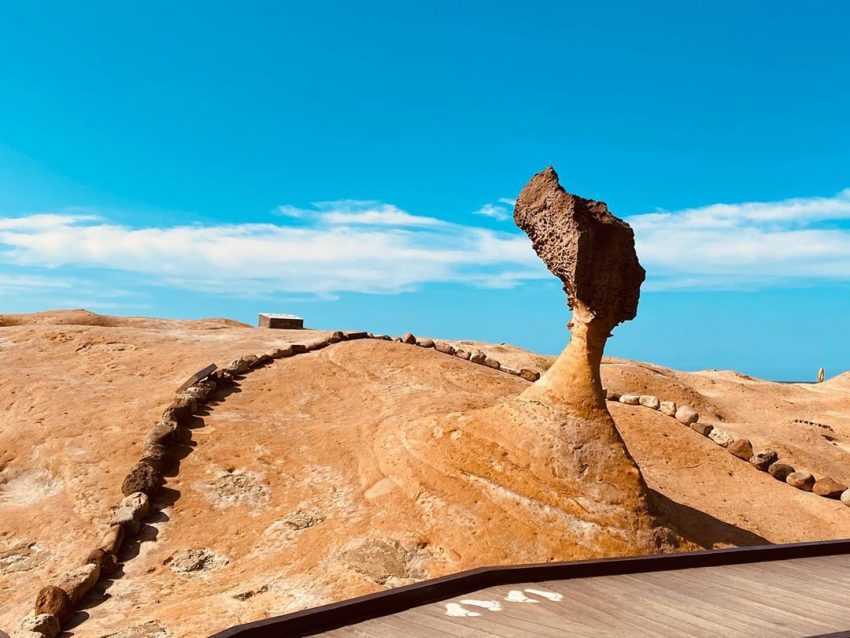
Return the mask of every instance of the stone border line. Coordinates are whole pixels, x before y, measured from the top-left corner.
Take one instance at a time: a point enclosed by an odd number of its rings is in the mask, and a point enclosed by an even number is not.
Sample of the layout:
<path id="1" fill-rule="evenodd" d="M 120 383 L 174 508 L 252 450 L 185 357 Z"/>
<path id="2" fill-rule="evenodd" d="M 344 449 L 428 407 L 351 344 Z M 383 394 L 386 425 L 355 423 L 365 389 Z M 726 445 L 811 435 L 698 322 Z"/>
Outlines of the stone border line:
<path id="1" fill-rule="evenodd" d="M 845 485 L 828 476 L 817 479 L 810 472 L 797 470 L 791 465 L 780 460 L 775 450 L 765 449 L 755 453 L 750 439 L 736 438 L 729 433 L 711 424 L 702 422 L 697 411 L 686 405 L 679 406 L 673 401 L 661 401 L 653 395 L 622 394 L 606 389 L 606 399 L 627 405 L 638 406 L 659 411 L 700 434 L 708 438 L 734 456 L 749 463 L 757 469 L 767 472 L 776 479 L 803 491 L 812 492 L 821 497 L 839 500 L 850 508 L 850 489 Z M 795 422 L 809 423 L 795 419 Z"/>
<path id="2" fill-rule="evenodd" d="M 124 479 L 122 485 L 123 500 L 112 509 L 109 525 L 98 544 L 87 556 L 81 566 L 68 572 L 57 585 L 44 586 L 37 594 L 33 614 L 24 618 L 13 638 L 55 638 L 67 623 L 84 598 L 97 584 L 101 578 L 110 576 L 118 569 L 120 549 L 138 536 L 144 521 L 152 513 L 151 502 L 165 482 L 164 471 L 175 462 L 175 448 L 191 441 L 190 422 L 219 389 L 231 387 L 241 377 L 276 360 L 318 350 L 338 342 L 368 338 L 399 342 L 424 348 L 432 348 L 439 352 L 520 377 L 533 383 L 541 376 L 538 372 L 525 368 L 518 370 L 505 366 L 478 350 L 468 352 L 444 342 L 417 338 L 409 332 L 397 338 L 365 332 L 349 332 L 335 331 L 330 336 L 305 343 L 294 343 L 266 354 L 241 356 L 223 368 L 211 364 L 198 372 L 178 388 L 175 399 L 171 402 L 156 425 L 145 436 L 140 457 Z"/>

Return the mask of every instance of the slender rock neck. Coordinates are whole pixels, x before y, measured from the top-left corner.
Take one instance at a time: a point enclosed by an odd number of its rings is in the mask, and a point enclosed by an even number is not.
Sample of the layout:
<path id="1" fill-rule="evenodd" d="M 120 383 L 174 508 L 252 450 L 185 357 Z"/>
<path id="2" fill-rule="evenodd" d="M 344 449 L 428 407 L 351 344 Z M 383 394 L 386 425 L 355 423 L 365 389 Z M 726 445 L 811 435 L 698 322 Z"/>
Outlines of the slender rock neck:
<path id="1" fill-rule="evenodd" d="M 569 327 L 572 336 L 570 342 L 549 370 L 532 386 L 522 393 L 523 398 L 562 406 L 579 416 L 589 417 L 600 411 L 607 412 L 600 373 L 600 368 L 604 347 L 612 327 L 605 321 L 595 316 L 580 303 L 576 301 Z"/>

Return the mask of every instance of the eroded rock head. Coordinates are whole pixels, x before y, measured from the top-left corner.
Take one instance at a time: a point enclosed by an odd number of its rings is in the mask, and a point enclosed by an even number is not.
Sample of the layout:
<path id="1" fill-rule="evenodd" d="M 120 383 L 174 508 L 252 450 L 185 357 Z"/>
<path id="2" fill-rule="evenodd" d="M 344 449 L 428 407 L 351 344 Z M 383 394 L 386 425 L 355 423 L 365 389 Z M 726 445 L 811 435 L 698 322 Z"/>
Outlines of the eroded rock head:
<path id="1" fill-rule="evenodd" d="M 635 251 L 633 231 L 627 223 L 610 213 L 605 203 L 586 199 L 566 192 L 560 185 L 557 174 L 551 166 L 533 176 L 520 194 L 514 210 L 514 222 L 530 237 L 535 251 L 551 272 L 563 282 L 570 308 L 574 309 L 577 301 L 595 316 L 606 321 L 611 327 L 636 316 L 640 287 L 645 278 L 645 272 L 639 262 Z"/>

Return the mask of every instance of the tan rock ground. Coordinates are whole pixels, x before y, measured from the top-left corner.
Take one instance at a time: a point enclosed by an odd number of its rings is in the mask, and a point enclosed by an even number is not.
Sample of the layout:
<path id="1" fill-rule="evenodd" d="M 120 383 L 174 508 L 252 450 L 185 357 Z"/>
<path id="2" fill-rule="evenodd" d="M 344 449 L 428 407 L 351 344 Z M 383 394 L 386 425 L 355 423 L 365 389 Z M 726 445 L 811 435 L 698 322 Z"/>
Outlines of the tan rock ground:
<path id="1" fill-rule="evenodd" d="M 483 564 L 528 562 L 573 557 L 541 523 L 556 514 L 508 494 L 490 494 L 476 486 L 449 499 L 439 490 L 441 471 L 422 450 L 422 437 L 452 437 L 453 431 L 411 431 L 412 425 L 491 405 L 519 394 L 529 384 L 517 378 L 422 348 L 371 340 L 344 343 L 255 370 L 196 423 L 191 447 L 157 503 L 163 510 L 145 529 L 144 541 L 127 549 L 123 571 L 87 602 L 69 635 L 98 638 L 139 626 L 138 635 L 155 635 L 161 626 L 172 636 L 203 636 L 226 626 Z M 242 354 L 257 353 L 315 333 L 259 330 L 221 320 L 191 322 L 109 318 L 79 312 L 0 317 L 0 626 L 9 632 L 30 609 L 37 590 L 80 563 L 105 527 L 110 506 L 120 501 L 120 482 L 138 454 L 141 439 L 188 376 L 211 361 L 222 365 Z M 608 404 L 618 428 L 663 510 L 692 538 L 707 546 L 850 537 L 850 507 L 785 486 L 663 414 L 642 407 Z M 682 373 L 650 364 L 608 359 L 602 369 L 606 387 L 691 404 L 710 422 L 779 452 L 781 460 L 816 474 L 850 482 L 850 374 L 816 385 L 774 384 L 727 372 Z M 546 368 L 547 359 L 507 346 L 492 346 L 491 354 L 514 367 Z M 830 428 L 794 423 L 794 418 L 820 423 Z"/>

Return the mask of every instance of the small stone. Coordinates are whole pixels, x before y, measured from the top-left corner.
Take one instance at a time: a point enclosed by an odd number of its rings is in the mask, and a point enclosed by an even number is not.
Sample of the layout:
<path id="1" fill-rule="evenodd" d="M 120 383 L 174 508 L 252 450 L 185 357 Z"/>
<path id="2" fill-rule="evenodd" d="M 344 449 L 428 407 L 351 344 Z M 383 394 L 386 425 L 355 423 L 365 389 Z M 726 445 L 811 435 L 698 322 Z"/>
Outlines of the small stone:
<path id="1" fill-rule="evenodd" d="M 747 461 L 753 456 L 753 451 L 751 442 L 746 439 L 737 439 L 728 445 L 727 450 L 730 454 Z"/>
<path id="2" fill-rule="evenodd" d="M 539 372 L 537 371 L 525 368 L 521 368 L 519 372 L 519 376 L 528 381 L 532 382 L 536 382 L 541 376 Z"/>
<path id="3" fill-rule="evenodd" d="M 514 368 L 503 365 L 500 368 L 501 371 L 512 375 L 518 376 L 519 374 L 519 370 Z"/>
<path id="4" fill-rule="evenodd" d="M 251 366 L 251 370 L 256 369 L 263 367 L 267 365 L 273 361 L 273 357 L 269 354 L 263 354 L 256 356 Z"/>
<path id="5" fill-rule="evenodd" d="M 844 504 L 850 507 L 850 489 L 848 489 L 843 492 L 840 497 L 840 501 Z"/>
<path id="6" fill-rule="evenodd" d="M 402 342 L 407 344 L 411 344 L 411 345 L 416 343 L 416 338 L 412 333 L 408 332 L 406 332 L 402 337 Z"/>
<path id="7" fill-rule="evenodd" d="M 674 417 L 676 413 L 678 405 L 673 401 L 661 401 L 659 406 L 659 410 L 664 414 L 668 416 Z"/>
<path id="8" fill-rule="evenodd" d="M 417 345 L 424 348 L 433 348 L 435 344 L 433 340 L 428 338 L 420 338 L 422 339 L 417 339 L 416 344 Z"/>
<path id="9" fill-rule="evenodd" d="M 760 470 L 765 471 L 778 460 L 778 453 L 773 450 L 765 450 L 756 454 L 750 458 L 749 462 L 754 466 Z"/>
<path id="10" fill-rule="evenodd" d="M 119 525 L 112 524 L 100 539 L 100 548 L 107 552 L 112 553 L 117 555 L 121 547 L 124 537 L 124 529 Z"/>
<path id="11" fill-rule="evenodd" d="M 236 375 L 241 375 L 246 373 L 252 369 L 257 359 L 256 355 L 249 354 L 238 358 L 230 363 L 227 367 L 229 369 Z"/>
<path id="12" fill-rule="evenodd" d="M 619 401 L 620 397 L 621 397 L 621 393 L 606 388 L 605 391 L 606 400 L 611 401 Z"/>
<path id="13" fill-rule="evenodd" d="M 774 462 L 767 468 L 767 472 L 772 476 L 778 480 L 785 482 L 788 476 L 796 470 L 793 466 L 779 462 Z"/>
<path id="14" fill-rule="evenodd" d="M 190 397 L 200 404 L 204 403 L 216 390 L 216 384 L 211 380 L 204 380 L 195 383 L 184 390 L 180 395 Z"/>
<path id="15" fill-rule="evenodd" d="M 682 424 L 689 425 L 698 421 L 699 419 L 699 413 L 689 406 L 684 405 L 678 407 L 675 414 L 675 418 Z"/>
<path id="16" fill-rule="evenodd" d="M 329 338 L 330 343 L 336 343 L 341 341 L 345 339 L 345 334 L 341 331 L 334 331 Z"/>
<path id="17" fill-rule="evenodd" d="M 847 485 L 842 484 L 830 477 L 823 477 L 814 483 L 812 490 L 817 495 L 828 498 L 839 499 L 842 493 L 849 488 Z"/>
<path id="18" fill-rule="evenodd" d="M 155 494 L 163 484 L 163 478 L 162 474 L 149 464 L 140 462 L 136 464 L 125 478 L 122 484 L 122 492 L 125 496 L 138 492 L 143 492 L 149 495 Z"/>
<path id="19" fill-rule="evenodd" d="M 469 360 L 474 363 L 483 364 L 487 358 L 486 354 L 480 350 L 476 350 L 470 357 Z"/>
<path id="20" fill-rule="evenodd" d="M 35 616 L 44 614 L 56 616 L 61 622 L 69 616 L 73 609 L 71 600 L 64 590 L 55 586 L 46 586 L 41 589 L 37 595 L 34 607 Z"/>
<path id="21" fill-rule="evenodd" d="M 330 340 L 327 338 L 319 339 L 311 342 L 306 345 L 308 353 L 309 352 L 315 351 L 326 347 L 330 344 Z"/>
<path id="22" fill-rule="evenodd" d="M 640 405 L 640 399 L 639 395 L 629 394 L 624 394 L 620 396 L 619 402 L 623 404 L 630 405 Z"/>
<path id="23" fill-rule="evenodd" d="M 162 471 L 168 463 L 168 453 L 166 447 L 163 445 L 154 443 L 152 444 L 146 444 L 141 453 L 139 461 L 150 465 L 159 471 Z"/>
<path id="24" fill-rule="evenodd" d="M 97 582 L 100 575 L 100 566 L 93 563 L 88 563 L 68 573 L 58 586 L 67 593 L 72 605 L 76 605 L 94 586 Z"/>
<path id="25" fill-rule="evenodd" d="M 802 471 L 796 471 L 789 474 L 786 478 L 786 483 L 798 489 L 805 491 L 811 491 L 815 483 L 814 477 L 811 473 Z"/>
<path id="26" fill-rule="evenodd" d="M 276 359 L 291 357 L 294 353 L 292 346 L 285 346 L 277 349 L 272 352 L 272 357 Z"/>
<path id="27" fill-rule="evenodd" d="M 124 497 L 118 507 L 120 509 L 125 509 L 130 511 L 133 519 L 141 521 L 146 517 L 150 510 L 150 501 L 148 495 L 143 492 L 136 492 Z"/>
<path id="28" fill-rule="evenodd" d="M 164 417 L 147 433 L 142 445 L 157 444 L 167 444 L 170 440 L 176 430 L 179 426 L 177 422 L 170 418 Z"/>
<path id="29" fill-rule="evenodd" d="M 348 340 L 352 340 L 363 339 L 368 337 L 368 333 L 364 331 L 349 331 L 344 333 L 345 339 Z"/>
<path id="30" fill-rule="evenodd" d="M 458 349 L 455 353 L 455 356 L 464 360 L 469 360 L 471 356 L 472 355 L 468 352 L 462 349 Z"/>
<path id="31" fill-rule="evenodd" d="M 165 411 L 163 415 L 163 420 L 172 420 L 179 424 L 181 424 L 192 417 L 197 408 L 197 404 L 194 398 L 187 396 L 179 396 L 173 401 Z"/>
<path id="32" fill-rule="evenodd" d="M 115 555 L 102 549 L 98 548 L 91 551 L 87 556 L 84 562 L 87 564 L 90 563 L 95 563 L 100 566 L 101 572 L 103 574 L 112 574 L 117 568 L 117 559 Z"/>
<path id="33" fill-rule="evenodd" d="M 295 344 L 291 344 L 292 351 L 294 355 L 302 354 L 307 352 L 307 346 L 304 344 L 297 343 Z"/>
<path id="34" fill-rule="evenodd" d="M 54 614 L 40 614 L 26 617 L 20 624 L 20 630 L 23 632 L 32 632 L 39 636 L 46 638 L 54 638 L 59 634 L 61 627 L 58 619 Z"/>
<path id="35" fill-rule="evenodd" d="M 450 344 L 442 342 L 437 342 L 434 347 L 437 351 L 445 354 L 452 355 L 456 354 L 456 349 Z"/>
<path id="36" fill-rule="evenodd" d="M 484 361 L 482 363 L 486 366 L 498 370 L 502 367 L 499 361 L 489 357 L 485 357 Z"/>
<path id="37" fill-rule="evenodd" d="M 229 369 L 221 368 L 215 371 L 211 374 L 211 378 L 217 382 L 218 386 L 227 386 L 232 385 L 233 381 L 233 374 Z"/>
<path id="38" fill-rule="evenodd" d="M 639 398 L 639 402 L 642 406 L 657 410 L 660 406 L 660 402 L 658 398 L 652 395 L 641 395 Z"/>
<path id="39" fill-rule="evenodd" d="M 731 434 L 723 430 L 721 430 L 715 427 L 708 435 L 709 438 L 718 445 L 725 448 L 729 446 L 735 439 Z"/>
<path id="40" fill-rule="evenodd" d="M 713 425 L 701 422 L 696 422 L 689 425 L 689 427 L 701 435 L 708 437 L 713 430 Z"/>

